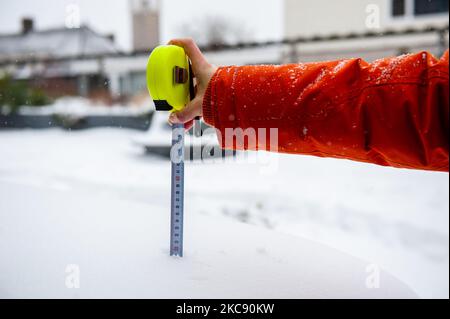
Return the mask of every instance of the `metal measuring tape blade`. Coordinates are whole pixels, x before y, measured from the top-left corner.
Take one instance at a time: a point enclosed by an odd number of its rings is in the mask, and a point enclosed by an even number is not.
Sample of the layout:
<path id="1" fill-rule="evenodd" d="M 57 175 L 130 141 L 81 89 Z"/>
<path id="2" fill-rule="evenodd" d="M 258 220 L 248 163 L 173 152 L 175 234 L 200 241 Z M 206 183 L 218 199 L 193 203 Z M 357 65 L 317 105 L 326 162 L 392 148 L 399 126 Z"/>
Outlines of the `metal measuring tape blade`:
<path id="1" fill-rule="evenodd" d="M 183 255 L 183 232 L 184 210 L 184 129 L 184 125 L 180 124 L 172 126 L 172 137 L 171 160 L 172 164 L 171 173 L 171 218 L 170 249 L 170 255 L 182 257 Z"/>

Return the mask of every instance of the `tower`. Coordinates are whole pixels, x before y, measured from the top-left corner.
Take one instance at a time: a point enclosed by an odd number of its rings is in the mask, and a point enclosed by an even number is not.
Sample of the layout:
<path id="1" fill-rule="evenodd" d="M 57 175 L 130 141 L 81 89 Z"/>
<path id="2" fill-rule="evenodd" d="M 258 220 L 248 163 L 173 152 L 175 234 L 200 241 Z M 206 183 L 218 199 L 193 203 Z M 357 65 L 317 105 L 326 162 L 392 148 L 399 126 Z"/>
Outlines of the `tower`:
<path id="1" fill-rule="evenodd" d="M 133 39 L 133 49 L 136 51 L 143 51 L 151 49 L 155 47 L 159 44 L 159 0 L 130 0 L 131 4 Z"/>

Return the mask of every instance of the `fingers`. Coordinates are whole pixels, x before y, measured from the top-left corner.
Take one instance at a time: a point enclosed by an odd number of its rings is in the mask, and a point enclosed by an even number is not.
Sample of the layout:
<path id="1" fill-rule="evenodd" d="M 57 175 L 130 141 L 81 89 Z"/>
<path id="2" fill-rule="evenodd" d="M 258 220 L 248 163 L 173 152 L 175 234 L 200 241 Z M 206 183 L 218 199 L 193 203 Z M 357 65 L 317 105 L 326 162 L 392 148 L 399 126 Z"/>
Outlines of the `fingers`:
<path id="1" fill-rule="evenodd" d="M 194 70 L 194 72 L 196 72 L 201 68 L 208 65 L 208 63 L 206 59 L 196 44 L 193 39 L 187 38 L 183 39 L 174 39 L 169 42 L 169 44 L 174 45 L 180 46 L 184 48 L 187 54 L 192 62 Z"/>
<path id="2" fill-rule="evenodd" d="M 194 125 L 194 120 L 191 120 L 189 121 L 185 123 L 184 122 L 184 127 L 185 131 L 189 131 Z M 168 124 L 171 126 L 175 125 L 173 124 L 175 123 L 170 122 L 170 120 L 169 118 Z"/>
<path id="3" fill-rule="evenodd" d="M 192 62 L 193 72 L 195 74 L 197 83 L 208 83 L 206 79 L 200 80 L 208 74 L 208 70 L 212 68 L 193 39 L 186 38 L 184 39 L 175 39 L 170 41 L 169 44 L 183 47 L 186 53 Z M 202 108 L 203 96 L 202 92 L 206 89 L 200 86 L 200 92 L 197 84 L 194 88 L 196 97 L 183 109 L 181 111 L 172 113 L 169 118 L 169 123 L 174 124 L 185 124 L 185 128 L 188 129 L 192 126 L 192 122 L 195 117 L 202 116 Z"/>
<path id="4" fill-rule="evenodd" d="M 169 122 L 173 124 L 183 124 L 188 122 L 192 120 L 196 117 L 202 115 L 202 101 L 200 98 L 196 98 L 193 100 L 188 104 L 186 106 L 183 110 L 176 112 L 172 113 L 169 118 Z"/>

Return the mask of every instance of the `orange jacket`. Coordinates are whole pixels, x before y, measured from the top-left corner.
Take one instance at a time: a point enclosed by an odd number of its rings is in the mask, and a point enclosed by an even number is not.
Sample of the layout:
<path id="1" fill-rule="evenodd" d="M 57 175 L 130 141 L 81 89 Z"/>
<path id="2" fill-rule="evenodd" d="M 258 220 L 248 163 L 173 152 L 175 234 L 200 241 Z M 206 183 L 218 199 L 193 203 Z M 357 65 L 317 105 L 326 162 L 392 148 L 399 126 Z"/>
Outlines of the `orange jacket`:
<path id="1" fill-rule="evenodd" d="M 269 138 L 256 137 L 256 141 L 225 141 L 225 128 L 240 129 L 278 128 L 279 148 L 280 152 L 339 158 L 404 168 L 444 171 L 449 171 L 449 55 L 448 51 L 440 61 L 427 52 L 378 60 L 370 64 L 360 59 L 278 66 L 263 66 L 223 67 L 218 70 L 210 81 L 203 103 L 203 115 L 206 122 L 219 130 L 221 134 L 221 146 L 230 149 L 261 149 L 263 144 L 269 150 Z"/>

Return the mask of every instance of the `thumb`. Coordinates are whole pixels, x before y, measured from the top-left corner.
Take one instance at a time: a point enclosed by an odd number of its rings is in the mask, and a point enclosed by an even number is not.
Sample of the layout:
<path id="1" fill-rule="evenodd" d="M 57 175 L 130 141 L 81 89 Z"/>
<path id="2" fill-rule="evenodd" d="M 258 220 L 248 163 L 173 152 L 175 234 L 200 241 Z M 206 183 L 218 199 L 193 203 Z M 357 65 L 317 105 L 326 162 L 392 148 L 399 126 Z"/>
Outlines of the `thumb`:
<path id="1" fill-rule="evenodd" d="M 202 101 L 200 98 L 196 98 L 187 104 L 185 108 L 184 108 L 180 111 L 172 113 L 169 118 L 169 122 L 173 124 L 183 124 L 188 122 L 192 120 L 196 117 L 202 115 Z"/>

